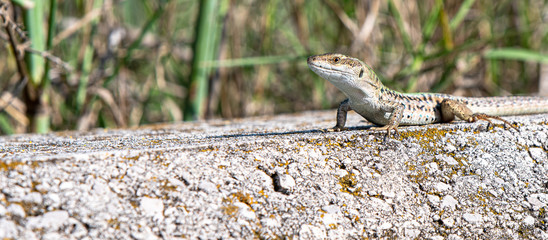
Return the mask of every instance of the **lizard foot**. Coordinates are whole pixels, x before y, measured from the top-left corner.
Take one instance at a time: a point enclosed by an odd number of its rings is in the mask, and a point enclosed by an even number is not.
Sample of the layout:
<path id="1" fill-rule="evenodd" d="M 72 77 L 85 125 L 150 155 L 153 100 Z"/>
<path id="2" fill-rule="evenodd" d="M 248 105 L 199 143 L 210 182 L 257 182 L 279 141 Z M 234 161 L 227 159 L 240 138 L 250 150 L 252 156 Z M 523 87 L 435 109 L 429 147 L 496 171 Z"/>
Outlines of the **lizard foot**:
<path id="1" fill-rule="evenodd" d="M 396 125 L 386 125 L 382 127 L 372 127 L 369 129 L 376 131 L 382 131 L 386 130 L 387 132 L 387 137 L 390 138 L 391 136 L 391 130 L 394 130 L 397 135 L 398 131 L 398 130 Z"/>
<path id="2" fill-rule="evenodd" d="M 477 113 L 472 115 L 471 119 L 469 119 L 469 122 L 474 122 L 478 120 L 483 120 L 489 122 L 489 124 L 493 124 L 491 120 L 489 119 L 493 119 L 501 121 L 506 125 L 511 127 L 515 129 L 517 131 L 519 131 L 519 129 L 518 129 L 509 122 L 506 120 L 502 118 L 497 116 L 493 116 L 485 114 L 479 113 Z"/>
<path id="3" fill-rule="evenodd" d="M 327 129 L 327 132 L 338 132 L 347 130 L 347 128 L 339 126 L 335 126 L 335 127 Z"/>

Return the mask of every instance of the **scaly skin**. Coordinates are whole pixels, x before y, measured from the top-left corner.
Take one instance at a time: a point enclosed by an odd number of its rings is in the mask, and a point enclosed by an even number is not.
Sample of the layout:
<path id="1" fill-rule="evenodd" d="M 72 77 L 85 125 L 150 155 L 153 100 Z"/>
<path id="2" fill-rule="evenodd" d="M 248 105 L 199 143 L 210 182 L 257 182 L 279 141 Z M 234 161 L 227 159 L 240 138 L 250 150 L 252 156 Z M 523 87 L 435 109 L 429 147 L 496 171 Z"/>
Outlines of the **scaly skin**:
<path id="1" fill-rule="evenodd" d="M 333 130 L 338 131 L 344 129 L 347 112 L 353 110 L 372 123 L 382 126 L 374 129 L 379 130 L 386 130 L 389 138 L 393 129 L 397 132 L 398 125 L 421 125 L 444 122 L 449 122 L 457 118 L 470 122 L 494 119 L 499 120 L 513 127 L 510 123 L 498 116 L 544 113 L 548 113 L 548 98 L 528 96 L 466 98 L 443 94 L 427 93 L 415 93 L 409 94 L 396 92 L 385 87 L 371 68 L 363 62 L 357 59 L 340 54 L 324 54 L 309 57 L 307 62 L 311 70 L 334 85 L 349 98 L 340 103 L 337 114 L 337 123 Z"/>

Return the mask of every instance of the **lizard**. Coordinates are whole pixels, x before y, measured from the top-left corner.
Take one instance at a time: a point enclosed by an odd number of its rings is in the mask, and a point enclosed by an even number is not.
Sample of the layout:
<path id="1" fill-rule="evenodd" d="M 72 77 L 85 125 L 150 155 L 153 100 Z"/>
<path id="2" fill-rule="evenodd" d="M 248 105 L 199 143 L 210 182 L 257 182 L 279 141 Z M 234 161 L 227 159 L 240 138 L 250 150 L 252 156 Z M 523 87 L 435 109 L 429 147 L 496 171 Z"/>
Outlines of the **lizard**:
<path id="1" fill-rule="evenodd" d="M 391 137 L 391 129 L 397 134 L 399 125 L 421 125 L 450 122 L 457 118 L 469 122 L 475 122 L 479 120 L 485 120 L 492 124 L 491 120 L 499 120 L 517 130 L 514 126 L 499 116 L 548 113 L 548 97 L 532 96 L 484 97 L 462 97 L 437 93 L 401 93 L 390 89 L 384 86 L 377 75 L 370 66 L 358 59 L 335 53 L 329 53 L 320 55 L 310 56 L 307 60 L 308 67 L 318 75 L 330 82 L 347 96 L 346 100 L 342 101 L 338 107 L 336 125 L 328 131 L 338 131 L 345 130 L 347 112 L 353 110 L 371 123 L 380 126 L 370 128 L 374 130 L 387 131 L 387 137 Z"/>

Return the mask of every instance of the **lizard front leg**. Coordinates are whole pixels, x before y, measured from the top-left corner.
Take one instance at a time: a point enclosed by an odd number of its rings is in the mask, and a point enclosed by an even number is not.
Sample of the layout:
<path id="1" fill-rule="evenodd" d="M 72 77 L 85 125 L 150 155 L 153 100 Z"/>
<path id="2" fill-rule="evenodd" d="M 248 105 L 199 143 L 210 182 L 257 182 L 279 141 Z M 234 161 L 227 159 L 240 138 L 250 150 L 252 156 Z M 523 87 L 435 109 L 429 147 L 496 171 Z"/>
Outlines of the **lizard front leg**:
<path id="1" fill-rule="evenodd" d="M 454 100 L 448 99 L 444 99 L 441 104 L 441 113 L 443 122 L 449 122 L 454 120 L 455 116 L 459 118 L 468 122 L 475 122 L 479 120 L 484 120 L 492 124 L 491 119 L 499 120 L 511 127 L 517 130 L 511 123 L 497 116 L 494 116 L 481 113 L 474 113 L 463 103 Z"/>
<path id="2" fill-rule="evenodd" d="M 391 130 L 394 130 L 396 134 L 398 131 L 397 127 L 398 127 L 401 120 L 404 108 L 404 106 L 400 104 L 392 105 L 387 102 L 383 101 L 380 101 L 381 106 L 381 110 L 388 112 L 392 112 L 391 113 L 388 124 L 382 127 L 372 127 L 371 130 L 387 130 L 387 137 L 390 138 L 391 136 Z"/>
<path id="3" fill-rule="evenodd" d="M 347 100 L 342 101 L 339 106 L 337 112 L 337 121 L 336 126 L 331 129 L 327 130 L 330 131 L 341 131 L 347 129 L 344 127 L 346 122 L 347 116 L 347 112 L 351 110 L 352 110 L 349 101 L 349 99 L 345 99 Z"/>

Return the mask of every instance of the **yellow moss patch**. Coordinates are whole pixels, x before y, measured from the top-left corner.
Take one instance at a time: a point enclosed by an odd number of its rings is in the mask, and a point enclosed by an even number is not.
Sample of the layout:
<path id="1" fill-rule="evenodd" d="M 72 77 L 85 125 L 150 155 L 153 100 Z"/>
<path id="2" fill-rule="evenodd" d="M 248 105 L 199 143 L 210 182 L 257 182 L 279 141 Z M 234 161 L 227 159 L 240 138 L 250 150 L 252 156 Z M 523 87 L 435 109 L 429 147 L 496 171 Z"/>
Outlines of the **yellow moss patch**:
<path id="1" fill-rule="evenodd" d="M 18 166 L 25 165 L 30 165 L 31 168 L 35 168 L 39 166 L 40 165 L 39 162 L 35 161 L 33 161 L 29 163 L 25 163 L 16 161 L 12 162 L 8 162 L 0 161 L 0 171 L 9 171 L 17 169 Z"/>
<path id="2" fill-rule="evenodd" d="M 224 214 L 229 215 L 227 216 L 235 217 L 239 210 L 239 208 L 238 207 L 233 205 L 234 204 L 229 204 L 231 205 L 222 206 L 221 209 L 223 210 Z"/>
<path id="3" fill-rule="evenodd" d="M 9 171 L 15 169 L 17 166 L 22 165 L 24 164 L 20 162 L 12 162 L 6 163 L 2 161 L 0 161 L 0 170 L 3 171 Z"/>
<path id="4" fill-rule="evenodd" d="M 250 206 L 252 204 L 257 203 L 250 194 L 246 193 L 239 192 L 231 194 L 231 196 L 237 199 L 237 200 Z"/>
<path id="5" fill-rule="evenodd" d="M 358 197 L 363 197 L 361 193 L 361 188 L 357 188 L 353 189 L 357 184 L 358 182 L 355 176 L 355 174 L 351 173 L 349 173 L 339 179 L 339 183 L 342 187 L 341 191 L 344 192 L 351 194 Z"/>
<path id="6" fill-rule="evenodd" d="M 419 154 L 432 153 L 439 153 L 442 151 L 439 145 L 442 137 L 443 137 L 448 133 L 453 133 L 457 131 L 454 129 L 449 129 L 449 130 L 434 128 L 427 128 L 423 130 L 413 131 L 403 131 L 399 133 L 399 139 L 400 141 L 405 139 L 410 138 L 416 139 L 418 143 L 424 151 Z"/>
<path id="7" fill-rule="evenodd" d="M 234 205 L 234 201 L 238 201 L 250 206 L 253 204 L 257 203 L 250 194 L 246 193 L 238 192 L 232 194 L 226 198 L 223 198 L 222 201 L 225 205 L 221 207 L 222 211 L 227 215 L 232 216 L 230 217 L 235 217 L 239 210 L 239 207 L 238 207 Z"/>

